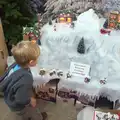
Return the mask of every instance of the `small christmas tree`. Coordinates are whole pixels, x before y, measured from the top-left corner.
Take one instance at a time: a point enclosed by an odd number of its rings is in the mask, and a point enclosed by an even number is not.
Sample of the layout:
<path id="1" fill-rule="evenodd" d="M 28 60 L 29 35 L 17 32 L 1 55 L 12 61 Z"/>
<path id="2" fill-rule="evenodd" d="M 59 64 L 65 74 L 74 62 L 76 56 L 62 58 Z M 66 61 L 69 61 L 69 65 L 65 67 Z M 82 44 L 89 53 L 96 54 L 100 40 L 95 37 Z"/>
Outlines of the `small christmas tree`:
<path id="1" fill-rule="evenodd" d="M 79 43 L 78 45 L 77 52 L 81 54 L 84 54 L 85 53 L 85 49 L 84 38 L 82 38 Z"/>
<path id="2" fill-rule="evenodd" d="M 57 17 L 55 20 L 55 23 L 57 23 Z"/>
<path id="3" fill-rule="evenodd" d="M 75 24 L 73 21 L 71 24 L 71 28 L 73 28 L 74 30 Z"/>
<path id="4" fill-rule="evenodd" d="M 103 26 L 106 30 L 108 27 L 108 18 L 103 25 Z"/>
<path id="5" fill-rule="evenodd" d="M 76 21 L 77 19 L 76 15 L 74 13 L 73 17 L 73 21 Z"/>
<path id="6" fill-rule="evenodd" d="M 49 25 L 52 25 L 52 20 L 50 19 L 49 21 Z"/>

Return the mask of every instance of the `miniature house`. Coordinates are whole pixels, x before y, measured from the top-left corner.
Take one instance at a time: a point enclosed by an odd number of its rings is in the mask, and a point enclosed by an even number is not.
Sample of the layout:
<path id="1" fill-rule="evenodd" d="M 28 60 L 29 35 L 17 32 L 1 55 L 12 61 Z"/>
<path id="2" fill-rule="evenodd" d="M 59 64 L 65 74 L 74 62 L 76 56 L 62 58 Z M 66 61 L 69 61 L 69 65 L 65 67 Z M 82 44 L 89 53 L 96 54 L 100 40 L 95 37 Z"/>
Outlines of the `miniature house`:
<path id="1" fill-rule="evenodd" d="M 64 14 L 60 14 L 58 17 L 58 22 L 61 23 L 65 23 L 66 21 L 66 16 Z"/>
<path id="2" fill-rule="evenodd" d="M 111 12 L 110 15 L 110 19 L 112 20 L 116 20 L 118 18 L 119 12 L 115 11 L 113 12 Z"/>
<path id="3" fill-rule="evenodd" d="M 120 13 L 118 16 L 117 26 L 117 30 L 118 28 L 120 31 Z"/>
<path id="4" fill-rule="evenodd" d="M 115 22 L 110 22 L 109 24 L 109 28 L 115 28 L 116 26 Z"/>
<path id="5" fill-rule="evenodd" d="M 71 23 L 72 21 L 72 16 L 69 14 L 67 14 L 67 23 Z"/>
<path id="6" fill-rule="evenodd" d="M 111 12 L 109 16 L 109 23 L 108 26 L 109 24 L 108 28 L 110 29 L 114 29 L 117 28 L 117 25 L 119 12 L 115 11 L 113 12 Z"/>
<path id="7" fill-rule="evenodd" d="M 120 13 L 118 16 L 118 24 L 120 24 Z"/>
<path id="8" fill-rule="evenodd" d="M 61 23 L 71 23 L 72 21 L 72 15 L 71 14 L 67 14 L 61 13 L 62 14 L 58 15 L 58 22 Z"/>

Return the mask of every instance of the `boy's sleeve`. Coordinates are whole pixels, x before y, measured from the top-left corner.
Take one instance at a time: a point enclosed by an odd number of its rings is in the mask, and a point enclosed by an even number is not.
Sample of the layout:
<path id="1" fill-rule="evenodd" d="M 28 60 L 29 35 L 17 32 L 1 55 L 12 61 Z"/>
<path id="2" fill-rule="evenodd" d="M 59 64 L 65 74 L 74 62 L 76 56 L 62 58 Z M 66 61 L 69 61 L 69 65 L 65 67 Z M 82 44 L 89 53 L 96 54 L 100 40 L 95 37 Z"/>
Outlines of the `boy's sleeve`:
<path id="1" fill-rule="evenodd" d="M 33 92 L 32 88 L 33 82 L 33 78 L 30 76 L 23 76 L 21 80 L 19 81 L 22 81 L 18 84 L 20 84 L 19 87 L 16 92 L 15 97 L 16 104 L 25 105 L 29 104 L 30 103 L 30 99 L 32 96 Z"/>

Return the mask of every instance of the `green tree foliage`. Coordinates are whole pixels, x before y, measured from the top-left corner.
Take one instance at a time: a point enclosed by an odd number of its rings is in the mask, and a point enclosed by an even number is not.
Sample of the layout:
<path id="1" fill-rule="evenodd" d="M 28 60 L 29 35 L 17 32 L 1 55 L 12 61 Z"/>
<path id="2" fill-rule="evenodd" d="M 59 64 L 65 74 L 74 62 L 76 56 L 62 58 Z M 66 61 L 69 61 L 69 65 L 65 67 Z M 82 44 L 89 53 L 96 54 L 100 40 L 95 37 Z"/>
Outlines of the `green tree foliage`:
<path id="1" fill-rule="evenodd" d="M 11 44 L 15 44 L 19 41 L 22 40 L 22 36 L 23 26 L 33 26 L 31 25 L 35 23 L 34 22 L 33 18 L 35 18 L 33 13 L 31 12 L 30 11 L 30 7 L 29 9 L 28 2 L 30 1 L 26 0 L 0 0 L 0 8 L 2 11 L 2 21 L 5 37 L 5 38 L 8 42 L 9 40 Z"/>
<path id="2" fill-rule="evenodd" d="M 81 54 L 85 54 L 85 49 L 84 38 L 82 38 L 79 43 L 78 45 L 77 52 Z"/>

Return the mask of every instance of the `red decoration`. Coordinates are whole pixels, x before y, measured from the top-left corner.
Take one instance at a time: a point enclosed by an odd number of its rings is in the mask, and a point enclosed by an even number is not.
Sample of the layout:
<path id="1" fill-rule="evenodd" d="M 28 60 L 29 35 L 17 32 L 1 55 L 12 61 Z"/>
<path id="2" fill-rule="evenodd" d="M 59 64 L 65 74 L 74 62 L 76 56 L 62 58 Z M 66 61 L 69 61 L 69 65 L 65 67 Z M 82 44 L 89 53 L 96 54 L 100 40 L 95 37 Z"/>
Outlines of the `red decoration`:
<path id="1" fill-rule="evenodd" d="M 118 113 L 119 119 L 120 120 L 120 113 Z"/>
<path id="2" fill-rule="evenodd" d="M 109 30 L 102 29 L 100 30 L 101 34 L 110 34 L 111 31 Z"/>

